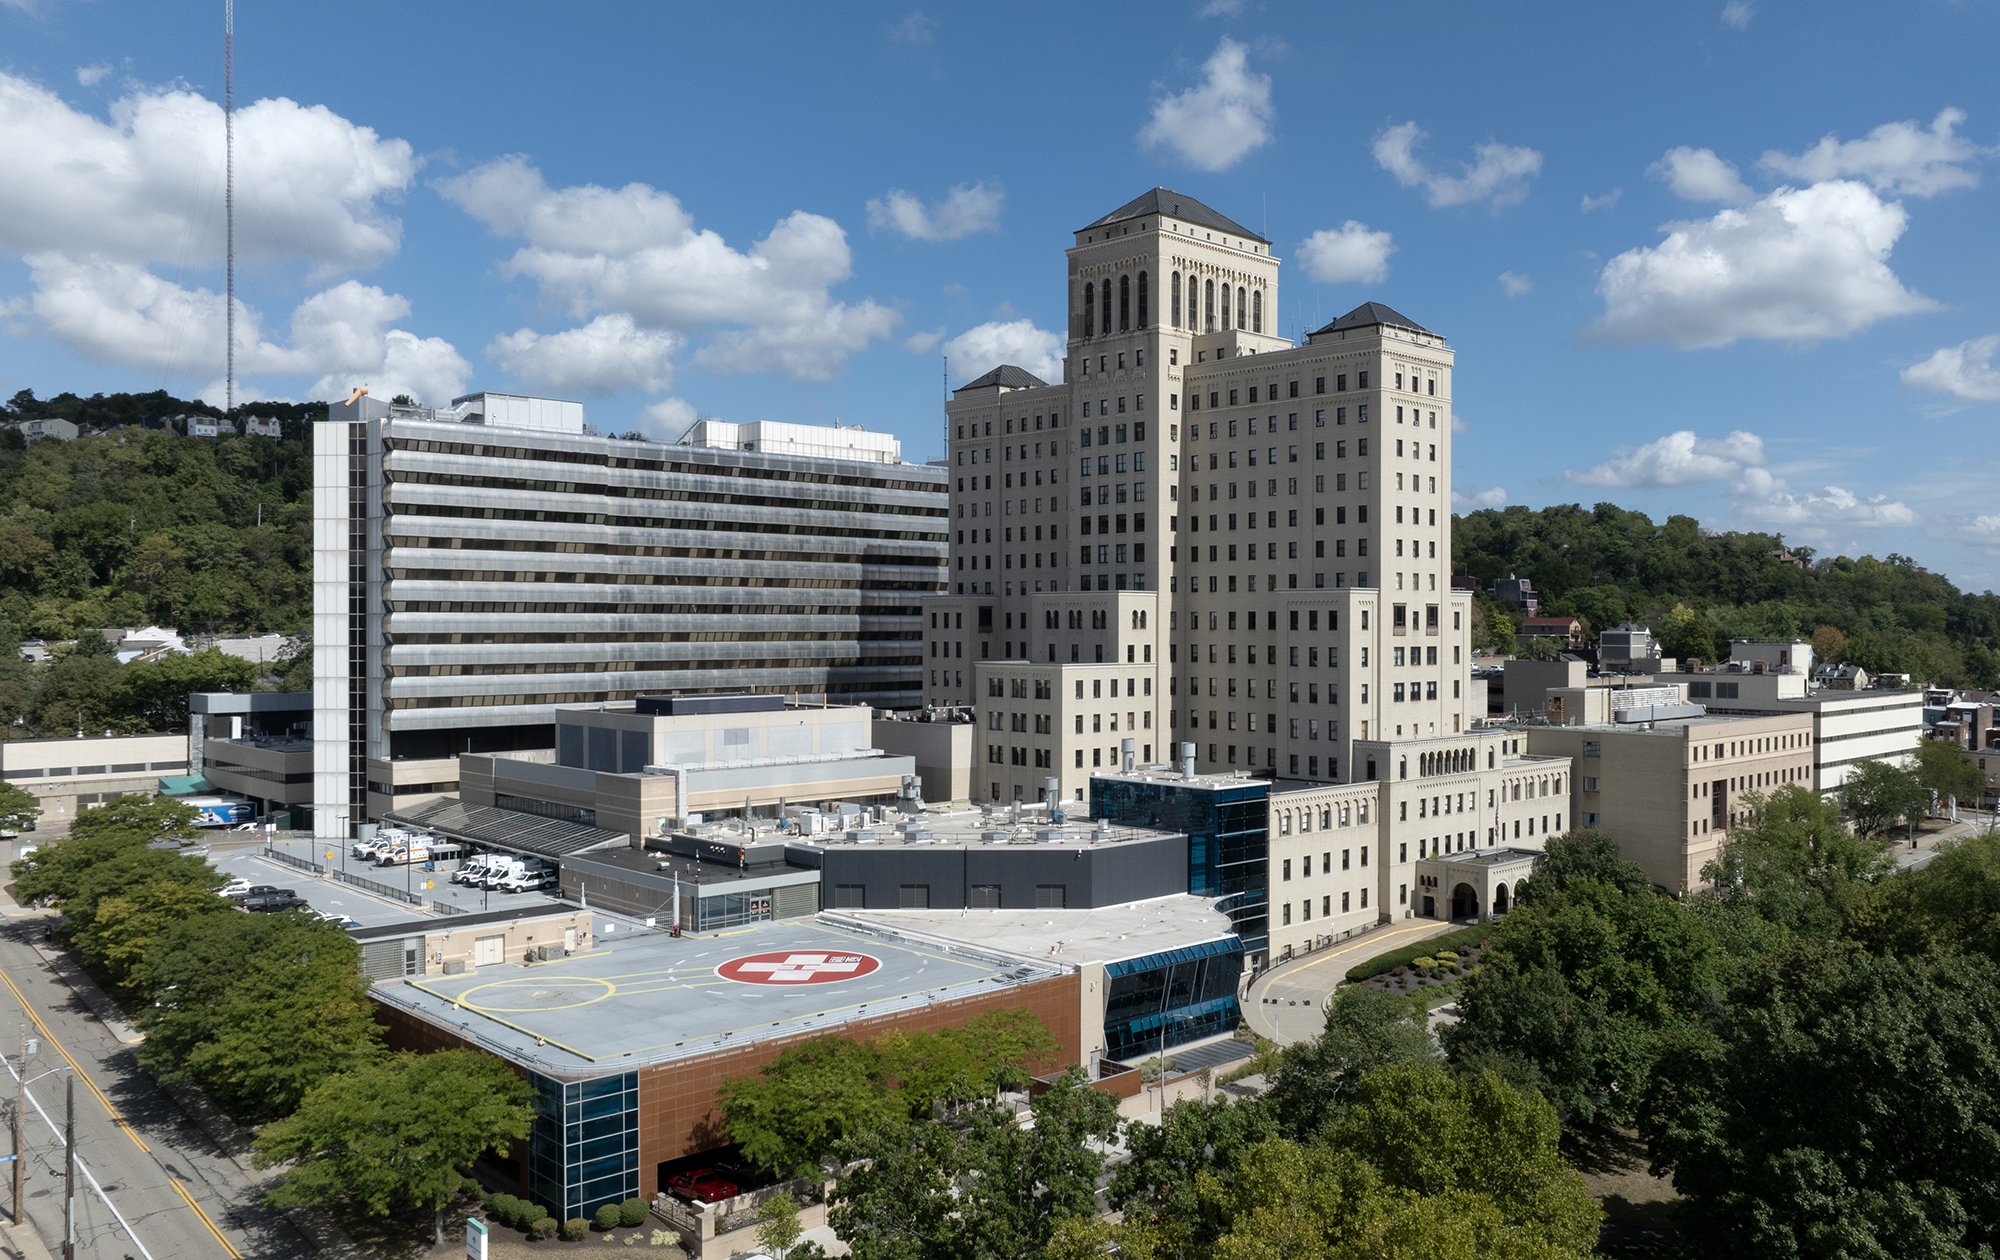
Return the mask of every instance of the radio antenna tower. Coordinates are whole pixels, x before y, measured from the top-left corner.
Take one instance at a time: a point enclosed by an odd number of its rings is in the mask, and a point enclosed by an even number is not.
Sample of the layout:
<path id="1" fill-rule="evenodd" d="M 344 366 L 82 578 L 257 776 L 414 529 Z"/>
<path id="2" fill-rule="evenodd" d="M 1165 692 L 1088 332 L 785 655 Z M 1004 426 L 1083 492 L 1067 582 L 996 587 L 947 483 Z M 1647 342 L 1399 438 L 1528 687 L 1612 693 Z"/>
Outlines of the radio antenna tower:
<path id="1" fill-rule="evenodd" d="M 233 0 L 224 0 L 225 8 L 225 207 L 226 243 L 226 418 L 234 415 L 234 378 L 233 373 L 234 337 L 233 149 Z"/>

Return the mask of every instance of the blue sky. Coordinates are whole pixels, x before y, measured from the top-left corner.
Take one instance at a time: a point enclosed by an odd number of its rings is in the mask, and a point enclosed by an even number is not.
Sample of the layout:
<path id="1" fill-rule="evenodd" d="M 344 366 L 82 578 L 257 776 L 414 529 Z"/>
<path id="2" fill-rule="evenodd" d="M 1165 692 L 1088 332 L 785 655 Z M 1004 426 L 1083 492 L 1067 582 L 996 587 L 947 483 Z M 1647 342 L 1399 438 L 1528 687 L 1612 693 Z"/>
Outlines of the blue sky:
<path id="1" fill-rule="evenodd" d="M 1449 336 L 1459 356 L 1457 483 L 1461 504 L 1614 503 L 1723 528 L 1767 528 L 1828 552 L 1911 555 L 1972 589 L 2000 586 L 2000 519 L 1991 436 L 2000 417 L 2000 82 L 1995 4 L 1434 5 L 1413 9 L 1220 2 L 1098 10 L 1065 6 L 277 4 L 244 0 L 237 10 L 238 375 L 246 395 L 316 399 L 363 382 L 440 401 L 461 388 L 521 389 L 582 398 L 599 428 L 674 437 L 694 415 L 864 424 L 900 435 L 908 459 L 941 454 L 944 351 L 957 382 L 1003 358 L 1042 370 L 1059 343 L 1066 234 L 1157 183 L 1194 195 L 1271 238 L 1285 263 L 1280 329 L 1308 328 L 1372 297 Z M 221 5 L 0 0 L 0 393 L 153 389 L 221 396 Z"/>

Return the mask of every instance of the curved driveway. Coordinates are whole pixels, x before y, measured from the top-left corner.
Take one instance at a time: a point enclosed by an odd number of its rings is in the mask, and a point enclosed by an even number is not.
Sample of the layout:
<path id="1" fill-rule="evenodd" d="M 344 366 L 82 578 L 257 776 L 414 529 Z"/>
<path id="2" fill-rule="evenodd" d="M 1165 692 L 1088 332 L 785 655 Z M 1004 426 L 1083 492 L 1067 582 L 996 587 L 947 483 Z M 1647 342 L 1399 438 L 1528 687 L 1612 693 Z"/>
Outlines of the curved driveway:
<path id="1" fill-rule="evenodd" d="M 1252 982 L 1244 1007 L 1245 1018 L 1253 1030 L 1282 1046 L 1316 1037 L 1323 1029 L 1323 1007 L 1350 968 L 1365 960 L 1451 930 L 1463 925 L 1432 920 L 1416 919 L 1400 922 L 1284 963 L 1260 975 Z"/>

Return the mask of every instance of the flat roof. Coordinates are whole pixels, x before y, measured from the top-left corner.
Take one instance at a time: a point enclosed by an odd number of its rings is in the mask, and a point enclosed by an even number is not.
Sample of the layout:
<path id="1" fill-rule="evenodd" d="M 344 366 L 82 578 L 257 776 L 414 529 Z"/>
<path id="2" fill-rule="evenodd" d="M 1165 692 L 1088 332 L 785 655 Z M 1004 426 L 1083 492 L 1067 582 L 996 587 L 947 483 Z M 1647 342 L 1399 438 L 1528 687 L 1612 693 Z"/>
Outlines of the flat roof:
<path id="1" fill-rule="evenodd" d="M 573 855 L 575 859 L 613 867 L 669 881 L 678 878 L 689 892 L 745 884 L 768 883 L 772 876 L 819 874 L 815 868 L 782 861 L 751 862 L 742 867 L 729 863 L 706 861 L 653 848 L 640 851 L 625 847 Z M 772 843 L 768 837 L 759 841 L 760 847 Z"/>
<path id="2" fill-rule="evenodd" d="M 1271 778 L 1237 772 L 1223 773 L 1199 773 L 1190 778 L 1182 774 L 1177 767 L 1165 764 L 1135 767 L 1132 772 L 1112 771 L 1092 773 L 1093 779 L 1163 783 L 1211 789 L 1271 784 Z"/>
<path id="3" fill-rule="evenodd" d="M 873 839 L 847 840 L 848 831 L 829 832 L 823 835 L 786 838 L 788 843 L 817 849 L 961 847 L 998 845 L 1072 847 L 1100 847 L 1122 843 L 1159 840 L 1180 836 L 1183 832 L 1111 823 L 1106 839 L 1097 839 L 1100 825 L 1073 808 L 1079 802 L 1070 802 L 1071 810 L 1062 826 L 1051 823 L 1046 810 L 1023 808 L 1017 822 L 1006 808 L 990 816 L 976 809 L 930 814 L 903 822 L 874 824 L 850 831 Z"/>
<path id="4" fill-rule="evenodd" d="M 1532 861 L 1542 855 L 1538 851 L 1508 848 L 1464 853 L 1435 855 L 1421 860 L 1444 865 L 1466 865 L 1492 867 L 1514 864 L 1523 861 Z"/>
<path id="5" fill-rule="evenodd" d="M 495 924 L 511 924 L 526 920 L 546 918 L 563 918 L 595 911 L 576 903 L 555 901 L 550 903 L 518 906 L 512 908 L 433 917 L 417 917 L 378 925 L 350 928 L 349 935 L 358 941 L 409 937 Z"/>
<path id="6" fill-rule="evenodd" d="M 712 934 L 674 937 L 663 931 L 600 923 L 595 950 L 546 963 L 488 966 L 456 976 L 428 976 L 376 986 L 371 995 L 521 1065 L 574 1078 L 684 1059 L 770 1039 L 834 1030 L 855 1019 L 971 997 L 1063 975 L 1068 967 L 976 949 L 923 942 L 814 918 L 760 923 Z"/>
<path id="7" fill-rule="evenodd" d="M 1213 899 L 1184 894 L 1093 909 L 1035 910 L 843 910 L 828 918 L 852 920 L 930 938 L 963 943 L 1073 966 L 1131 959 L 1234 937 L 1229 917 L 1215 909 Z"/>

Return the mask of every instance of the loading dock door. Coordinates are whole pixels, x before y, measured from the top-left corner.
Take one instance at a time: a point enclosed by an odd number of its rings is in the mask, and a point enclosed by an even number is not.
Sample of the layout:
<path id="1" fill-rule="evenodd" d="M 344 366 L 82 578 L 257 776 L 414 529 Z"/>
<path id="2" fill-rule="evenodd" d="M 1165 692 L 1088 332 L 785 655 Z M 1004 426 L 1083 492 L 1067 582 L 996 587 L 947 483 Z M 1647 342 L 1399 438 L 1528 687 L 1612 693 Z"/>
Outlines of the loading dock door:
<path id="1" fill-rule="evenodd" d="M 474 959 L 475 966 L 497 966 L 503 962 L 504 934 L 475 938 Z"/>

